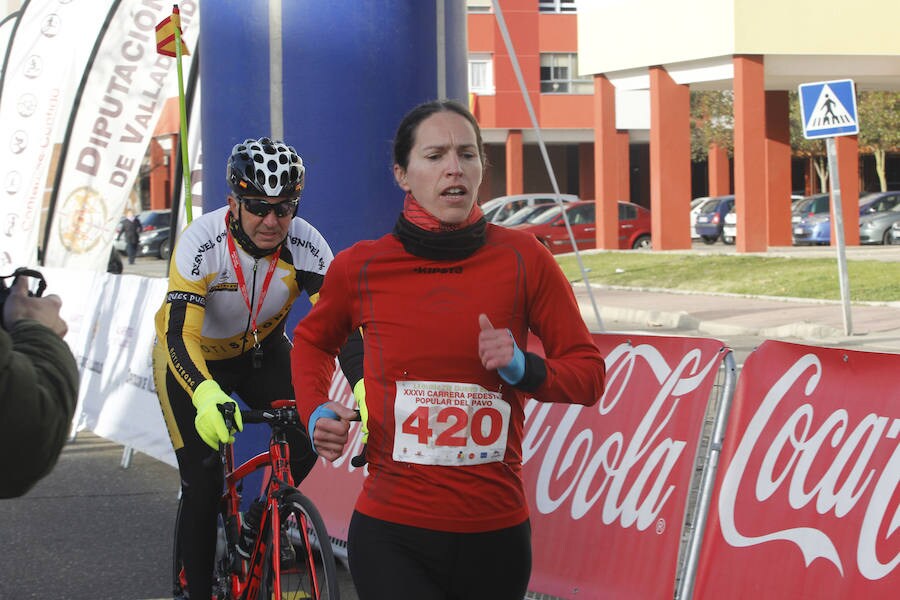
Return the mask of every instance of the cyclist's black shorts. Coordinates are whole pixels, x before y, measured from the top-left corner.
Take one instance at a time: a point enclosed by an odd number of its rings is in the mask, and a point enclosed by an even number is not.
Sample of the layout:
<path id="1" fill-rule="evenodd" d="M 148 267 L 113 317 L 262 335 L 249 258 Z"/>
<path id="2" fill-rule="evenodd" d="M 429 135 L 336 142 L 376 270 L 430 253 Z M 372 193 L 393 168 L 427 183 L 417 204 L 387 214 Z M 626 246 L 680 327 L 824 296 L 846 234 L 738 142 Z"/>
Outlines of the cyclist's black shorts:
<path id="1" fill-rule="evenodd" d="M 522 600 L 526 593 L 531 571 L 531 532 L 529 520 L 509 528 L 480 533 L 455 533 L 430 530 L 382 521 L 355 511 L 351 519 L 348 536 L 348 551 L 351 574 L 360 600 L 379 600 L 384 598 L 418 600 Z"/>

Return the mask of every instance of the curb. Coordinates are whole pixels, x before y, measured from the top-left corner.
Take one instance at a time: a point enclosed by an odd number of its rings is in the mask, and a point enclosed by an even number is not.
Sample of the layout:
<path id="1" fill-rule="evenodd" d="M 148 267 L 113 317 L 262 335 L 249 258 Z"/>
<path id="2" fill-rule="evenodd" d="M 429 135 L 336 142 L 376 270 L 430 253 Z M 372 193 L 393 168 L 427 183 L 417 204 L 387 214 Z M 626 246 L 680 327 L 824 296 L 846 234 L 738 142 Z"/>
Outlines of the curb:
<path id="1" fill-rule="evenodd" d="M 702 321 L 685 312 L 672 312 L 603 306 L 598 306 L 602 323 L 624 323 L 644 326 L 652 328 L 697 331 L 714 337 L 743 335 L 779 339 L 797 338 L 815 341 L 833 341 L 844 337 L 842 331 L 826 325 L 807 322 L 790 323 L 773 327 L 756 328 L 713 321 Z M 596 324 L 590 302 L 579 300 L 579 308 L 589 326 Z"/>
<path id="2" fill-rule="evenodd" d="M 842 305 L 844 301 L 840 300 L 749 294 L 743 294 L 709 291 L 685 290 L 651 287 L 645 287 L 625 286 L 591 283 L 590 286 L 592 290 L 614 290 L 682 295 L 692 295 L 713 296 L 725 298 L 738 298 L 780 302 L 831 305 Z M 851 301 L 850 305 L 867 306 L 881 306 L 900 309 L 900 301 Z M 586 291 L 586 286 L 582 280 L 569 281 L 574 290 L 582 289 Z"/>

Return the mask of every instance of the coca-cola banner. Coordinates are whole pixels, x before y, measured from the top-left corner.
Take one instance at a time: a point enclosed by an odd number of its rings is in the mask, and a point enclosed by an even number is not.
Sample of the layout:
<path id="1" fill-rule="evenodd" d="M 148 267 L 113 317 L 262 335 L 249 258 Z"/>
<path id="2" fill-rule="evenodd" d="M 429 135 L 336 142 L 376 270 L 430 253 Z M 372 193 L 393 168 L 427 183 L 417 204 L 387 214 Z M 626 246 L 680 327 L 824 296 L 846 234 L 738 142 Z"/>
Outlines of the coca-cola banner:
<path id="1" fill-rule="evenodd" d="M 747 360 L 740 376 L 728 425 L 698 567 L 694 598 L 837 599 L 896 599 L 900 591 L 900 533 L 900 496 L 897 485 L 900 478 L 900 389 L 898 385 L 900 355 L 820 348 L 766 340 Z"/>
<path id="2" fill-rule="evenodd" d="M 607 391 L 594 407 L 527 402 L 524 447 L 526 489 L 532 514 L 534 561 L 530 590 L 567 598 L 672 598 L 686 505 L 706 408 L 725 353 L 722 343 L 714 339 L 599 334 L 593 337 L 607 360 Z M 331 537 L 346 541 L 347 527 L 365 471 L 352 466 L 349 459 L 360 451 L 359 427 L 354 425 L 345 454 L 332 464 L 321 460 L 302 486 L 321 510 Z M 349 406 L 354 401 L 345 380 L 337 371 L 330 398 Z M 528 349 L 540 353 L 540 345 L 534 338 Z"/>
<path id="3" fill-rule="evenodd" d="M 593 337 L 606 358 L 607 374 L 606 393 L 594 407 L 530 402 L 526 409 L 526 434 L 523 442 L 526 490 L 532 510 L 534 561 L 530 590 L 566 598 L 605 598 L 628 599 L 672 598 L 687 501 L 706 408 L 724 355 L 722 341 L 683 337 L 627 336 L 606 334 Z"/>

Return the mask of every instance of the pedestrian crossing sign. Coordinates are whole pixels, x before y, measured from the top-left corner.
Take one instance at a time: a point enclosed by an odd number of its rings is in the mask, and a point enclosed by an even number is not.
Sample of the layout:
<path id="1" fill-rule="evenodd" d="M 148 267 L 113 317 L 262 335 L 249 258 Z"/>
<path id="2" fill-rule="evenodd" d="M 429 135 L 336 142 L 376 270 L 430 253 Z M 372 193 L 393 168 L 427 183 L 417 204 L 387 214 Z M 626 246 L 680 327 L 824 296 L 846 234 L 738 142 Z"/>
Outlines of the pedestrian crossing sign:
<path id="1" fill-rule="evenodd" d="M 859 132 L 854 81 L 847 79 L 804 84 L 799 85 L 799 96 L 804 135 L 808 139 L 813 139 L 855 134 Z"/>

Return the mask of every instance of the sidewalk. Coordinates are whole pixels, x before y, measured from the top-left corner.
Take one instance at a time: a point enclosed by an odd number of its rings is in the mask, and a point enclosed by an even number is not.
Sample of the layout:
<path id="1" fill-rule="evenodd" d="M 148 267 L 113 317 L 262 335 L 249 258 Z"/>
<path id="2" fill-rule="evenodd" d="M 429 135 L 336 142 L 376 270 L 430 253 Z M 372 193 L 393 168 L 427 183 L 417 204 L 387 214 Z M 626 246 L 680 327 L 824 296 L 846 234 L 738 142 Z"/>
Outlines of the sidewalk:
<path id="1" fill-rule="evenodd" d="M 671 334 L 688 334 L 721 337 L 745 335 L 854 349 L 883 352 L 900 353 L 900 302 L 851 304 L 849 311 L 849 335 L 847 335 L 844 320 L 844 307 L 842 302 L 760 296 L 723 295 L 592 285 L 593 304 L 584 283 L 576 282 L 573 287 L 584 318 L 591 330 L 609 332 L 634 329 L 657 330 Z M 600 314 L 601 325 L 597 324 L 596 311 Z"/>

